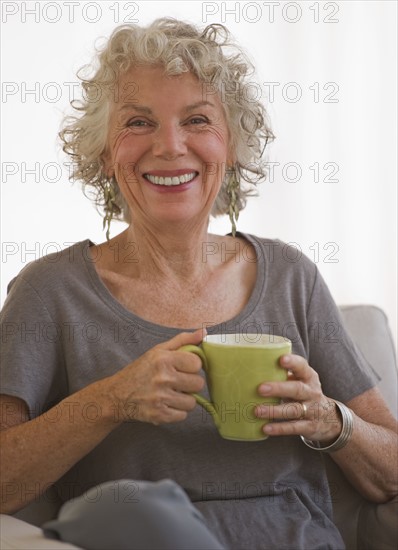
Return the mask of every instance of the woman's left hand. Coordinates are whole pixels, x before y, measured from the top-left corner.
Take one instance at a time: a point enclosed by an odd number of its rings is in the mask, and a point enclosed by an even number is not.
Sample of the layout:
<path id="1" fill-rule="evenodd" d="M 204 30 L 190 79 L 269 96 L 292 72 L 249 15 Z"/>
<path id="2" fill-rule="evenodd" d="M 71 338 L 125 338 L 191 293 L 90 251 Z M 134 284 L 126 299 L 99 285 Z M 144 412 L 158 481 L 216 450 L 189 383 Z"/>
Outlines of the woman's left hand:
<path id="1" fill-rule="evenodd" d="M 281 404 L 269 404 L 265 403 L 256 407 L 255 412 L 256 416 L 270 421 L 264 427 L 264 433 L 274 436 L 283 435 L 302 435 L 308 439 L 322 442 L 322 446 L 329 444 L 338 438 L 342 428 L 342 421 L 335 402 L 324 395 L 322 389 L 318 374 L 311 368 L 303 357 L 296 355 L 290 354 L 282 356 L 279 362 L 280 366 L 288 370 L 288 377 L 286 381 L 280 382 L 265 382 L 259 386 L 258 393 L 264 397 L 278 397 L 282 399 Z"/>

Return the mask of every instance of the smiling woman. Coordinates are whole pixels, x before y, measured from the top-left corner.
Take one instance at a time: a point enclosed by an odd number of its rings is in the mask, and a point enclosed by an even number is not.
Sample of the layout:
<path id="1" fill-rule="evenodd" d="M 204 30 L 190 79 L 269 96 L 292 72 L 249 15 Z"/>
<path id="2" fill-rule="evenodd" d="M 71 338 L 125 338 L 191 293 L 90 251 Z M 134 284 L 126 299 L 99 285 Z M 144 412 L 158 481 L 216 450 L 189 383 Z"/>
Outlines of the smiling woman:
<path id="1" fill-rule="evenodd" d="M 2 347 L 0 404 L 7 412 L 3 427 L 1 473 L 3 486 L 36 487 L 28 496 L 33 501 L 52 483 L 65 503 L 56 521 L 45 525 L 46 533 L 88 548 L 165 548 L 336 549 L 345 546 L 332 518 L 331 497 L 321 453 L 328 451 L 355 488 L 371 501 L 386 502 L 398 493 L 395 463 L 396 423 L 375 386 L 378 379 L 347 335 L 337 308 L 315 264 L 280 241 L 236 232 L 235 222 L 255 182 L 266 173 L 261 157 L 266 141 L 273 138 L 263 105 L 243 92 L 250 65 L 221 25 L 211 25 L 202 31 L 180 21 L 161 18 L 145 29 L 131 24 L 116 29 L 99 56 L 95 75 L 82 81 L 87 96 L 61 132 L 64 148 L 76 164 L 73 175 L 96 193 L 95 201 L 104 207 L 104 226 L 117 216 L 129 221 L 126 231 L 98 245 L 88 239 L 52 256 L 31 263 L 11 282 L 2 317 L 7 337 Z M 211 392 L 204 379 L 197 347 L 207 334 L 232 334 L 235 342 L 258 336 L 263 331 L 267 340 L 292 341 L 292 352 L 279 357 L 275 367 L 284 375 L 270 380 L 260 368 L 260 382 L 251 383 L 251 365 L 240 362 L 238 379 L 222 378 L 223 394 L 229 397 L 233 388 L 247 384 L 252 396 L 237 399 L 234 408 L 221 401 L 218 422 L 257 423 L 256 440 L 222 438 L 210 417 L 196 406 L 195 391 Z M 233 236 L 208 234 L 209 216 L 229 214 Z M 22 491 L 11 491 L 1 501 L 3 512 L 12 513 L 28 503 Z M 38 326 L 41 338 L 22 338 L 17 327 Z M 333 327 L 333 338 L 318 338 L 316 327 Z M 54 325 L 71 329 L 47 332 Z M 139 497 L 128 499 L 131 486 Z"/>
<path id="2" fill-rule="evenodd" d="M 105 207 L 107 223 L 114 216 L 131 222 L 130 212 L 113 171 L 104 170 L 103 152 L 109 138 L 107 126 L 103 120 L 110 121 L 109 110 L 113 111 L 113 132 L 119 130 L 131 120 L 131 126 L 145 133 L 145 128 L 154 124 L 150 119 L 140 120 L 137 115 L 155 115 L 147 104 L 149 100 L 148 93 L 152 96 L 162 89 L 159 105 L 165 107 L 181 93 L 181 79 L 185 77 L 189 79 L 194 96 L 185 98 L 185 106 L 181 101 L 179 117 L 192 120 L 187 124 L 203 126 L 205 119 L 214 129 L 224 119 L 228 126 L 230 152 L 235 151 L 220 191 L 212 208 L 212 214 L 216 216 L 229 213 L 233 223 L 251 190 L 237 184 L 242 180 L 253 183 L 265 176 L 265 164 L 260 160 L 265 146 L 273 137 L 263 104 L 245 91 L 252 84 L 249 80 L 253 70 L 249 60 L 230 38 L 226 29 L 222 25 L 211 24 L 201 33 L 192 26 L 175 20 L 162 19 L 145 29 L 132 25 L 121 26 L 114 31 L 107 46 L 99 55 L 99 67 L 91 77 L 82 76 L 86 100 L 76 106 L 80 116 L 68 118 L 66 126 L 60 135 L 64 143 L 64 150 L 71 155 L 75 168 L 71 176 L 96 189 L 96 202 Z M 139 82 L 133 68 L 138 66 L 146 72 L 155 71 L 152 82 Z M 213 125 L 205 116 L 193 117 L 197 108 L 217 108 L 218 112 L 211 112 Z M 127 163 L 121 167 L 129 173 L 132 165 Z M 132 119 L 127 113 L 133 110 L 135 115 Z M 229 209 L 233 193 L 233 209 Z M 162 88 L 167 81 L 169 90 Z M 91 67 L 84 67 L 84 74 Z"/>
<path id="3" fill-rule="evenodd" d="M 125 199 L 136 230 L 143 226 L 153 232 L 175 230 L 177 224 L 185 231 L 202 233 L 207 224 L 210 213 L 224 179 L 225 167 L 233 164 L 229 142 L 228 130 L 221 101 L 216 95 L 203 102 L 203 85 L 191 72 L 173 76 L 166 75 L 162 66 L 146 66 L 127 71 L 120 79 L 121 90 L 130 88 L 133 83 L 136 90 L 134 104 L 122 98 L 111 106 L 109 136 L 103 156 L 104 170 L 108 179 L 117 181 L 120 190 Z"/>

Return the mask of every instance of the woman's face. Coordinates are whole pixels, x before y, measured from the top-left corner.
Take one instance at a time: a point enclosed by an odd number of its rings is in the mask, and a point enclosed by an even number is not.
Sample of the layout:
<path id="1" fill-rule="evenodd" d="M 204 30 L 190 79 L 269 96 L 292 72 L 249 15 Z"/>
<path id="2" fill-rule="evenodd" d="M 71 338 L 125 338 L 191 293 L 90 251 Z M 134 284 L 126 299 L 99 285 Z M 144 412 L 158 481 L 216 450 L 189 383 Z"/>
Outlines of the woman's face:
<path id="1" fill-rule="evenodd" d="M 219 97 L 215 94 L 205 96 L 205 87 L 191 72 L 176 76 L 166 76 L 162 67 L 145 66 L 126 72 L 118 83 L 112 103 L 107 148 L 103 157 L 108 175 L 114 175 L 129 206 L 134 224 L 139 223 L 155 225 L 173 224 L 202 224 L 207 221 L 212 206 L 221 186 L 226 167 L 229 163 L 228 147 L 229 137 L 224 111 Z"/>

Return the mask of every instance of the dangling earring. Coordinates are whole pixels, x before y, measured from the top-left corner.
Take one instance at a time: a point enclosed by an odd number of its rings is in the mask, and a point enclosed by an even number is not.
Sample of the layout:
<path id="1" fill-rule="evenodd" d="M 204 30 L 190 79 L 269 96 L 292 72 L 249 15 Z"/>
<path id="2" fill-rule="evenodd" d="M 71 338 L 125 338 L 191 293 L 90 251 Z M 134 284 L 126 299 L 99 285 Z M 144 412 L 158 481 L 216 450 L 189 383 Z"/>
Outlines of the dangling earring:
<path id="1" fill-rule="evenodd" d="M 232 225 L 232 234 L 234 238 L 236 235 L 236 223 L 239 217 L 239 210 L 237 200 L 237 192 L 239 188 L 239 182 L 237 178 L 235 169 L 232 166 L 227 172 L 229 176 L 226 191 L 229 197 L 229 207 L 228 211 L 230 220 Z"/>
<path id="2" fill-rule="evenodd" d="M 103 221 L 103 230 L 107 225 L 106 238 L 108 242 L 110 239 L 110 225 L 113 217 L 114 207 L 116 200 L 114 188 L 112 184 L 108 181 L 106 181 L 103 188 L 104 200 L 104 205 L 105 215 Z"/>

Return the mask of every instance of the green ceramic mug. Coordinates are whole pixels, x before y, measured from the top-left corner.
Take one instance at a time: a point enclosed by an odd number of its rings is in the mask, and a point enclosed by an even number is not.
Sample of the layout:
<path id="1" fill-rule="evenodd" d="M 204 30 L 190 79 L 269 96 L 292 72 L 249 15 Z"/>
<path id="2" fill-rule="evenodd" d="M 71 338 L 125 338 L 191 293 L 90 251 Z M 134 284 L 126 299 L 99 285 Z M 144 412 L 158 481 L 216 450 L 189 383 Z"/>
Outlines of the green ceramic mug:
<path id="1" fill-rule="evenodd" d="M 265 334 L 236 334 L 207 335 L 203 341 L 200 347 L 192 345 L 183 346 L 180 350 L 194 353 L 201 358 L 206 375 L 211 401 L 198 394 L 193 394 L 197 402 L 212 415 L 215 424 L 221 436 L 227 439 L 245 441 L 260 441 L 269 437 L 261 430 L 267 420 L 257 418 L 254 414 L 255 406 L 261 404 L 279 404 L 280 399 L 273 397 L 267 398 L 261 397 L 258 393 L 258 386 L 262 383 L 269 381 L 283 381 L 287 379 L 287 371 L 279 366 L 279 359 L 282 355 L 291 353 L 291 342 L 284 337 Z"/>

